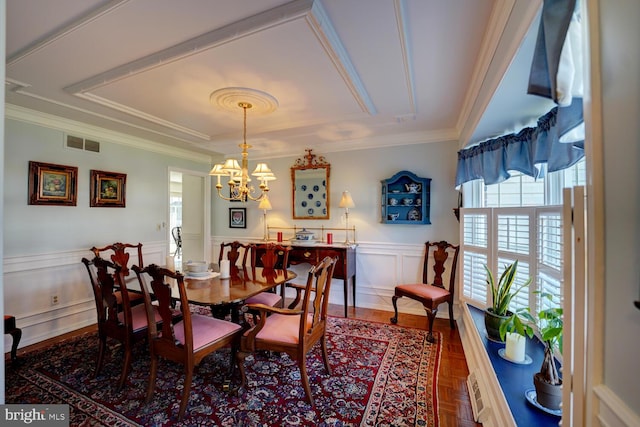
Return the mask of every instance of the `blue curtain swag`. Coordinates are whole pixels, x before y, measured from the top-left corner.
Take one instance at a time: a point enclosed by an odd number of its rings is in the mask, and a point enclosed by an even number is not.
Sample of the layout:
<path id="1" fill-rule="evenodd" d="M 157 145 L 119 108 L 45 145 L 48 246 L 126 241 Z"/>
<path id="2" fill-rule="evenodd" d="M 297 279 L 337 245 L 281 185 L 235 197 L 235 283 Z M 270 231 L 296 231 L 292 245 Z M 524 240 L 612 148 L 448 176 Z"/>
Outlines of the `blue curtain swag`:
<path id="1" fill-rule="evenodd" d="M 563 137 L 583 127 L 582 98 L 575 98 L 569 107 L 555 107 L 545 115 L 539 118 L 535 127 L 527 127 L 517 133 L 505 135 L 482 142 L 472 147 L 458 151 L 456 187 L 466 182 L 482 178 L 486 185 L 497 184 L 511 177 L 510 171 L 516 171 L 535 178 L 542 178 L 546 172 L 553 172 L 570 167 L 584 157 L 584 134 L 577 139 L 574 135 L 567 143 Z"/>

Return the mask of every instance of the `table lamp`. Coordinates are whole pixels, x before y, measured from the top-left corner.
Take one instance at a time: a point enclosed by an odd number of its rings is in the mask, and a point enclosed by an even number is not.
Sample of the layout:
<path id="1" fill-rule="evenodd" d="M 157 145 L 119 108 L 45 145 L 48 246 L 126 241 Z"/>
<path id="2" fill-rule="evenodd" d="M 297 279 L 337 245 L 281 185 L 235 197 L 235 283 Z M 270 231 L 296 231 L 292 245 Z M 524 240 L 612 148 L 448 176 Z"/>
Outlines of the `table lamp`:
<path id="1" fill-rule="evenodd" d="M 349 209 L 355 207 L 354 202 L 349 192 L 345 190 L 342 194 L 342 197 L 339 204 L 339 208 L 345 208 L 346 238 L 345 245 L 352 244 L 349 240 L 349 225 L 348 221 Z"/>
<path id="2" fill-rule="evenodd" d="M 268 231 L 266 219 L 267 211 L 272 209 L 272 206 L 269 200 L 267 195 L 264 195 L 259 204 L 258 208 L 263 210 L 263 217 L 264 235 L 263 239 L 265 242 L 268 241 Z"/>

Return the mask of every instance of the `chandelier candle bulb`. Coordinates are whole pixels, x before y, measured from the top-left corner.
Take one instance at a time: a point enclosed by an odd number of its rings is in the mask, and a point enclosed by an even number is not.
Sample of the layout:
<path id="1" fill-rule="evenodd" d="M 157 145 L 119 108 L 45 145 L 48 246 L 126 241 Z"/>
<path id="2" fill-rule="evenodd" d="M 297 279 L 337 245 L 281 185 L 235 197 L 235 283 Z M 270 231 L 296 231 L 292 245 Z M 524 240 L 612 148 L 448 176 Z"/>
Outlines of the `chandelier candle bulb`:
<path id="1" fill-rule="evenodd" d="M 526 341 L 525 337 L 519 334 L 515 333 L 507 333 L 506 338 L 505 357 L 515 362 L 523 362 L 525 359 L 525 349 Z"/>
<path id="2" fill-rule="evenodd" d="M 220 278 L 225 279 L 230 277 L 230 261 L 228 260 L 221 260 L 220 263 Z"/>

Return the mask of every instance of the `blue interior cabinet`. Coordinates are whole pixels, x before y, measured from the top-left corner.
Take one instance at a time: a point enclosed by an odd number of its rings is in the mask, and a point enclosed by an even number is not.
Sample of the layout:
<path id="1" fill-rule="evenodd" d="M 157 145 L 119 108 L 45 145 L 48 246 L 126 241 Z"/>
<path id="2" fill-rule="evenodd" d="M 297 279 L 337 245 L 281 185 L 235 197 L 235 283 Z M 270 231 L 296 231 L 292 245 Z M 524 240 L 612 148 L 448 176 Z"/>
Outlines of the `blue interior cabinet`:
<path id="1" fill-rule="evenodd" d="M 409 171 L 401 171 L 389 178 L 381 181 L 381 222 L 388 224 L 431 224 L 430 219 L 430 192 L 431 178 L 421 178 Z"/>

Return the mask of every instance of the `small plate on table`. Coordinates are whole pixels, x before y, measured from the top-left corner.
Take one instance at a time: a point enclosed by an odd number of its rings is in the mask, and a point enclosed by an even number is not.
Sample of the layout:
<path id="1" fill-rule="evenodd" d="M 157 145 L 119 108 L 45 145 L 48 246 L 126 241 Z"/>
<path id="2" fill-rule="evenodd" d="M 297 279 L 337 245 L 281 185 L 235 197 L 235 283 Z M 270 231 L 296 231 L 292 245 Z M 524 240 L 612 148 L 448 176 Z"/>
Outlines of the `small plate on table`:
<path id="1" fill-rule="evenodd" d="M 532 363 L 532 360 L 530 356 L 525 354 L 525 359 L 522 361 L 516 361 L 511 359 L 506 356 L 506 349 L 501 347 L 498 351 L 499 356 L 508 361 L 512 363 L 517 364 L 527 365 Z"/>
<path id="2" fill-rule="evenodd" d="M 220 275 L 220 273 L 216 272 L 207 271 L 203 272 L 187 272 L 185 276 L 185 278 L 190 279 L 196 279 L 200 280 L 209 279 L 216 277 Z"/>

